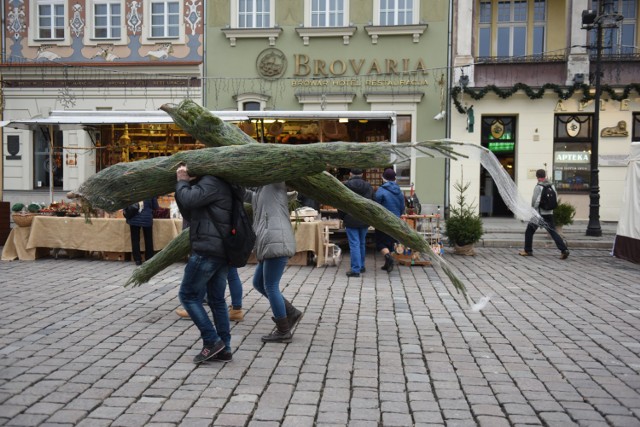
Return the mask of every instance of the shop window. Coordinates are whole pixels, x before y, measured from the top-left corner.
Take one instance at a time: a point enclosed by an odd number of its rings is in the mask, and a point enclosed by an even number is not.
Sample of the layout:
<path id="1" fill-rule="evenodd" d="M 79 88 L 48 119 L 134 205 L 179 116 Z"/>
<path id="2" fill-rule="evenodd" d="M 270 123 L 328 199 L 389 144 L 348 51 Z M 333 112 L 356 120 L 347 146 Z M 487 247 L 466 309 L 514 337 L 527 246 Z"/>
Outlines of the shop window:
<path id="1" fill-rule="evenodd" d="M 62 187 L 63 183 L 63 169 L 62 165 L 63 145 L 63 133 L 59 130 L 53 132 L 53 145 L 51 142 L 51 136 L 48 128 L 39 128 L 42 130 L 34 132 L 34 142 L 35 146 L 34 153 L 34 188 L 50 187 L 50 170 L 53 171 L 53 187 Z"/>
<path id="2" fill-rule="evenodd" d="M 633 117 L 632 122 L 633 122 L 632 129 L 632 141 L 640 141 L 640 113 L 633 113 Z"/>
<path id="3" fill-rule="evenodd" d="M 122 34 L 122 21 L 123 23 L 122 12 L 123 8 L 120 1 L 104 1 L 96 0 L 93 5 L 92 11 L 93 13 L 93 37 L 96 39 L 120 39 Z"/>
<path id="4" fill-rule="evenodd" d="M 412 115 L 398 115 L 396 119 L 397 133 L 397 143 L 406 142 L 412 142 Z M 411 166 L 410 162 L 406 162 L 395 165 L 396 175 L 396 181 L 399 186 L 409 186 L 411 183 Z"/>
<path id="5" fill-rule="evenodd" d="M 60 40 L 65 38 L 65 2 L 62 0 L 38 0 L 36 4 L 36 21 L 38 30 L 37 31 L 37 38 L 41 40 Z"/>
<path id="6" fill-rule="evenodd" d="M 479 57 L 518 57 L 530 55 L 542 55 L 546 48 L 546 36 L 547 4 L 546 0 L 481 0 L 479 4 L 478 31 L 478 42 L 477 51 Z"/>
<path id="7" fill-rule="evenodd" d="M 592 115 L 587 113 L 582 115 L 556 115 L 554 127 L 554 151 L 553 174 L 551 178 L 559 192 L 588 192 L 590 185 L 590 170 L 592 135 Z"/>
<path id="8" fill-rule="evenodd" d="M 501 165 L 511 178 L 513 180 L 515 176 L 515 153 L 517 130 L 517 117 L 513 116 L 482 116 L 481 121 L 481 145 L 491 151 L 496 157 Z M 483 167 L 480 168 L 480 213 L 492 216 L 511 216 L 512 214 L 510 210 L 498 191 L 498 187 L 490 173 Z"/>

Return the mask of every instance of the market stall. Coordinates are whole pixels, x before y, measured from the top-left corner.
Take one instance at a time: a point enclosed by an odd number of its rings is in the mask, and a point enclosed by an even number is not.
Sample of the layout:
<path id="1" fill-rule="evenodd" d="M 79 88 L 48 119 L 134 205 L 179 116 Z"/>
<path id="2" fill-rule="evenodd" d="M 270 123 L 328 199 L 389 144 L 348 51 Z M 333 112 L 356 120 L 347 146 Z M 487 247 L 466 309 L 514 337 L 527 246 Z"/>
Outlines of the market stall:
<path id="1" fill-rule="evenodd" d="M 123 218 L 91 218 L 91 223 L 87 223 L 83 217 L 76 217 L 34 216 L 31 227 L 17 227 L 13 228 L 3 249 L 2 260 L 34 260 L 40 256 L 48 255 L 51 249 L 59 249 L 97 253 L 106 258 L 113 257 L 118 260 L 121 253 L 123 255 L 131 252 L 131 240 L 129 227 Z M 154 248 L 157 252 L 163 248 L 182 231 L 182 220 L 176 219 L 154 219 L 153 224 Z M 144 247 L 144 240 L 141 236 L 141 246 Z"/>
<path id="2" fill-rule="evenodd" d="M 21 260 L 31 260 L 50 255 L 51 250 L 63 249 L 67 251 L 83 251 L 91 254 L 96 253 L 106 259 L 124 260 L 131 252 L 130 233 L 129 227 L 123 218 L 92 218 L 91 223 L 87 223 L 84 218 L 41 216 L 34 216 L 31 227 L 13 227 L 2 252 L 2 261 Z M 306 265 L 307 256 L 309 251 L 313 252 L 317 266 L 325 265 L 323 226 L 322 221 L 306 222 L 292 223 L 296 240 L 297 254 L 292 259 L 292 263 Z M 163 248 L 182 231 L 182 219 L 154 219 L 153 224 L 154 248 L 157 252 Z M 141 235 L 141 247 L 144 247 L 144 239 Z"/>

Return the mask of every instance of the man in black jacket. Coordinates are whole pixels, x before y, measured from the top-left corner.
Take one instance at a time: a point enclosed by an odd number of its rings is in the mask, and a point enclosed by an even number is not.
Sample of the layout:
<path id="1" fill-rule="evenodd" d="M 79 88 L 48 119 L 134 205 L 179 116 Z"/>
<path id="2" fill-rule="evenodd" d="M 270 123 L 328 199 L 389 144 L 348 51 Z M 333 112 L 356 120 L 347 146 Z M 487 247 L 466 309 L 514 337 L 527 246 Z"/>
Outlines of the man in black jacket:
<path id="1" fill-rule="evenodd" d="M 365 272 L 365 259 L 366 237 L 368 229 L 368 224 L 364 223 L 347 213 L 340 211 L 339 216 L 343 221 L 346 231 L 350 252 L 351 269 L 345 274 L 349 277 L 359 277 L 361 273 Z M 350 178 L 345 183 L 346 187 L 365 198 L 372 199 L 374 193 L 371 184 L 363 179 L 363 171 L 360 169 L 351 169 L 350 174 Z"/>
<path id="2" fill-rule="evenodd" d="M 225 300 L 225 294 L 228 268 L 221 233 L 230 232 L 231 224 L 232 196 L 230 187 L 223 179 L 208 175 L 197 178 L 189 176 L 186 165 L 181 165 L 176 172 L 177 180 L 175 198 L 183 218 L 190 222 L 190 235 L 191 253 L 186 266 L 179 292 L 180 301 L 194 323 L 200 331 L 203 342 L 203 348 L 199 354 L 194 357 L 194 363 L 200 363 L 210 359 L 226 362 L 232 359 L 230 344 L 231 339 L 229 317 Z M 205 294 L 213 315 L 213 324 L 202 304 Z"/>

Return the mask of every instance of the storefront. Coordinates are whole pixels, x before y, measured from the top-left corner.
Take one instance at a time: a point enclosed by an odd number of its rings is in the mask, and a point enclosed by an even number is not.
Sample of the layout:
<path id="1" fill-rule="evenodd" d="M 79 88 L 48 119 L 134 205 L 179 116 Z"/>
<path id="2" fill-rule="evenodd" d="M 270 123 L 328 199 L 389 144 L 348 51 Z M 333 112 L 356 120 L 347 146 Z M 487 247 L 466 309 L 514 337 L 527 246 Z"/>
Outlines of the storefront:
<path id="1" fill-rule="evenodd" d="M 134 161 L 160 156 L 167 156 L 180 151 L 204 148 L 202 144 L 176 126 L 168 115 L 161 111 L 53 111 L 49 117 L 5 122 L 4 126 L 9 142 L 13 132 L 22 132 L 22 137 L 33 141 L 37 148 L 42 134 L 49 137 L 42 139 L 42 150 L 34 149 L 34 167 L 43 165 L 37 184 L 38 188 L 47 187 L 52 195 L 56 185 L 62 185 L 65 191 L 74 190 L 81 181 L 69 179 L 78 176 L 77 171 L 84 171 L 84 180 L 99 171 L 116 163 Z M 213 113 L 226 121 L 234 123 L 258 142 L 284 144 L 300 144 L 343 141 L 362 142 L 385 141 L 397 143 L 396 113 L 388 111 L 351 111 L 347 112 L 313 111 L 224 111 Z M 373 185 L 380 185 L 382 170 L 371 169 L 366 172 Z M 340 180 L 347 176 L 348 170 L 331 170 Z M 82 140 L 85 144 L 62 143 L 70 140 Z M 51 163 L 54 168 L 44 168 Z"/>

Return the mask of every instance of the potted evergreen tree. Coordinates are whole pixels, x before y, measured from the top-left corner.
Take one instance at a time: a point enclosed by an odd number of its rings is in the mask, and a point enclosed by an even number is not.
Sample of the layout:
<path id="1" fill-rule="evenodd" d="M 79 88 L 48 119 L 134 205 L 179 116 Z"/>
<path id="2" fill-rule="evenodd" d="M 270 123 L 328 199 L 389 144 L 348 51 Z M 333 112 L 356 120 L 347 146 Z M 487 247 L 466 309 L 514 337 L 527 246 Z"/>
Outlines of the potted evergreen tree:
<path id="1" fill-rule="evenodd" d="M 483 234 L 483 226 L 481 218 L 476 212 L 475 205 L 468 202 L 465 194 L 470 185 L 470 181 L 465 184 L 458 182 L 453 186 L 458 191 L 457 202 L 457 206 L 451 207 L 450 217 L 445 221 L 445 229 L 444 234 L 449 238 L 449 243 L 453 245 L 454 249 L 454 253 L 464 255 L 475 255 L 473 245 L 479 241 Z"/>
<path id="2" fill-rule="evenodd" d="M 575 207 L 569 203 L 558 200 L 558 205 L 553 211 L 553 218 L 556 230 L 558 233 L 562 234 L 563 226 L 572 224 L 576 211 Z"/>

